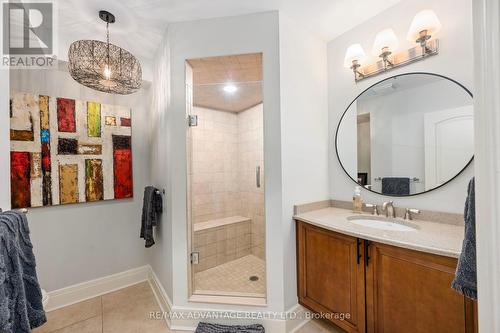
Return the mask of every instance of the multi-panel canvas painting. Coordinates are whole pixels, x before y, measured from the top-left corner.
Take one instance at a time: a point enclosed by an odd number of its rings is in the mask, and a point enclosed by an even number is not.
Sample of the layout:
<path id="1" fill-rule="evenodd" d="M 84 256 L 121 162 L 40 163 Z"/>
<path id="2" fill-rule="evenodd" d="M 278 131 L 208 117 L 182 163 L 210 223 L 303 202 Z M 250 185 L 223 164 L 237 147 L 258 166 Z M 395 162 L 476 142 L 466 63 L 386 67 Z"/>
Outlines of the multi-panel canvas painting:
<path id="1" fill-rule="evenodd" d="M 131 131 L 131 117 L 129 108 L 104 104 L 94 101 L 83 101 L 67 98 L 16 92 L 11 95 L 10 110 L 11 173 L 11 208 L 36 207 L 114 199 L 131 198 L 133 194 Z"/>

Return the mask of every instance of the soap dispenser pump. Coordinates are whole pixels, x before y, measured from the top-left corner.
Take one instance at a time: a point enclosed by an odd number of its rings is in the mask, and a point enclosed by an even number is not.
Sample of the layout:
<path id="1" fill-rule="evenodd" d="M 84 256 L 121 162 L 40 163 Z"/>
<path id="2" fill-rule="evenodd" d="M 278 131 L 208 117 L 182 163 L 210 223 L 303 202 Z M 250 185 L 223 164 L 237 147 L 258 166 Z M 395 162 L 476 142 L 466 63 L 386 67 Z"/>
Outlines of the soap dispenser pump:
<path id="1" fill-rule="evenodd" d="M 354 191 L 353 200 L 353 212 L 358 213 L 362 213 L 363 203 L 362 197 L 361 194 L 361 188 L 360 186 L 356 186 Z"/>

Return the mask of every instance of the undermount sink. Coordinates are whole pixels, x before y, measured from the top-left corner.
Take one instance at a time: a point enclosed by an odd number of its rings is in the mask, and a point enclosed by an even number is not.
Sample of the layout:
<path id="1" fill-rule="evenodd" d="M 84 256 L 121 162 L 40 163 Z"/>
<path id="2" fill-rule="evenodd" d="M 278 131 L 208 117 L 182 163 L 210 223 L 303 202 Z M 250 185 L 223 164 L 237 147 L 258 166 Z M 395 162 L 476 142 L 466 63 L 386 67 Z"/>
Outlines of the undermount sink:
<path id="1" fill-rule="evenodd" d="M 415 231 L 418 229 L 417 225 L 407 221 L 391 219 L 381 217 L 359 216 L 352 216 L 347 218 L 350 222 L 359 225 L 377 229 L 393 231 L 408 232 Z"/>

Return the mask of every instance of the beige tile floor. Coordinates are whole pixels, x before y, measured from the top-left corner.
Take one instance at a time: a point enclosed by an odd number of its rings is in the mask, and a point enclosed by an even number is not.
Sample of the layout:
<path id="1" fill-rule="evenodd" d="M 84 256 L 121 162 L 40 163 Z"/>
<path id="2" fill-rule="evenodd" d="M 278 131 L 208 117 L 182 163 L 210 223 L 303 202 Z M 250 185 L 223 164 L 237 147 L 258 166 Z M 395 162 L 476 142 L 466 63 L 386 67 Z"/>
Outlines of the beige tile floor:
<path id="1" fill-rule="evenodd" d="M 299 333 L 344 333 L 344 331 L 338 328 L 327 322 L 322 321 L 318 320 L 311 320 L 305 325 L 296 332 Z"/>
<path id="2" fill-rule="evenodd" d="M 265 297 L 266 290 L 265 275 L 265 262 L 261 259 L 253 255 L 249 255 L 244 257 L 228 262 L 195 274 L 195 293 L 198 294 L 252 296 L 253 297 Z M 250 281 L 250 276 L 258 276 L 258 281 Z"/>
<path id="3" fill-rule="evenodd" d="M 187 333 L 178 331 L 170 331 L 164 320 L 154 320 L 149 318 L 149 312 L 154 311 L 161 311 L 148 283 L 144 282 L 124 289 L 59 309 L 48 313 L 48 323 L 32 331 L 36 333 Z M 337 330 L 327 323 L 319 321 L 311 321 L 299 329 L 296 333 L 342 333 Z"/>
<path id="4" fill-rule="evenodd" d="M 34 333 L 147 333 L 171 333 L 164 320 L 154 320 L 149 318 L 150 311 L 160 311 L 158 304 L 148 283 L 144 282 L 130 287 L 53 311 L 47 313 L 48 320 L 46 324 L 34 330 Z"/>

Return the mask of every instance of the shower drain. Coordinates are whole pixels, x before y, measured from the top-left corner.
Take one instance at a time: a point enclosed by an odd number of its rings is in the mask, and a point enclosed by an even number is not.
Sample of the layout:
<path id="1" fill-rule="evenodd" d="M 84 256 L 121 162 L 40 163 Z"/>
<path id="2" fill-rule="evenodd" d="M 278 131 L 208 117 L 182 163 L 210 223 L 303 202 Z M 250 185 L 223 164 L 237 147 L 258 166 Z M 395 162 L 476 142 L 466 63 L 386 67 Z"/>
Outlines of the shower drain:
<path id="1" fill-rule="evenodd" d="M 259 279 L 259 277 L 254 275 L 255 276 L 251 276 L 250 275 L 249 280 L 253 282 L 255 281 L 258 281 Z"/>

